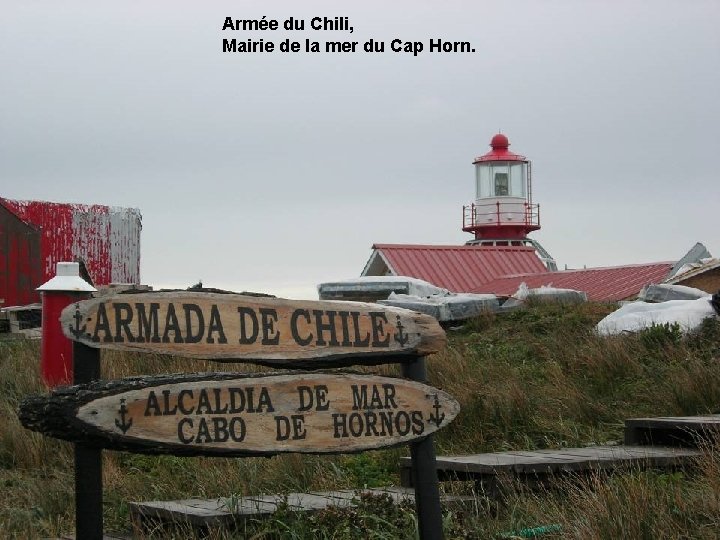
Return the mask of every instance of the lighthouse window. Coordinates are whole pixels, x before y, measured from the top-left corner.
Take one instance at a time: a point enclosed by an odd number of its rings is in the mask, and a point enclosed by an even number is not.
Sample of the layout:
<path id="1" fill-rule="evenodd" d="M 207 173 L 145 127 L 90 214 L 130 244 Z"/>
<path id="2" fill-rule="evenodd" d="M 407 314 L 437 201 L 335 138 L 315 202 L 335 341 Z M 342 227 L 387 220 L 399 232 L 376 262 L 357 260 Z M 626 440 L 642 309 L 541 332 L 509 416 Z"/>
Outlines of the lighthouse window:
<path id="1" fill-rule="evenodd" d="M 509 179 L 507 173 L 501 173 L 497 172 L 499 173 L 495 173 L 495 196 L 509 196 Z"/>
<path id="2" fill-rule="evenodd" d="M 491 181 L 490 171 L 489 167 L 478 165 L 477 168 L 477 197 L 479 198 L 492 197 L 491 188 Z"/>
<path id="3" fill-rule="evenodd" d="M 524 180 L 524 173 L 525 163 L 517 163 L 510 166 L 510 195 L 516 197 L 525 197 Z"/>

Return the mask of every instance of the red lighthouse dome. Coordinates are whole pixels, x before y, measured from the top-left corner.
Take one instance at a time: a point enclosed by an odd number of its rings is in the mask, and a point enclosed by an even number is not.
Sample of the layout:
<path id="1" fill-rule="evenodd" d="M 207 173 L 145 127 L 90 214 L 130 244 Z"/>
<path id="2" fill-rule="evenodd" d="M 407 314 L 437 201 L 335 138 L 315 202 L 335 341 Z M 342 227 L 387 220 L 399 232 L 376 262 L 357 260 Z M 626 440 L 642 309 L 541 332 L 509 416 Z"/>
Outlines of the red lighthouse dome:
<path id="1" fill-rule="evenodd" d="M 503 149 L 507 150 L 509 146 L 509 141 L 507 137 L 501 133 L 497 133 L 499 134 L 494 135 L 491 140 L 490 145 L 494 150 Z"/>
<path id="2" fill-rule="evenodd" d="M 492 150 L 485 154 L 476 158 L 473 162 L 475 164 L 488 161 L 521 161 L 529 163 L 526 157 L 509 151 L 508 148 L 510 145 L 508 137 L 500 132 L 492 137 L 490 144 Z"/>

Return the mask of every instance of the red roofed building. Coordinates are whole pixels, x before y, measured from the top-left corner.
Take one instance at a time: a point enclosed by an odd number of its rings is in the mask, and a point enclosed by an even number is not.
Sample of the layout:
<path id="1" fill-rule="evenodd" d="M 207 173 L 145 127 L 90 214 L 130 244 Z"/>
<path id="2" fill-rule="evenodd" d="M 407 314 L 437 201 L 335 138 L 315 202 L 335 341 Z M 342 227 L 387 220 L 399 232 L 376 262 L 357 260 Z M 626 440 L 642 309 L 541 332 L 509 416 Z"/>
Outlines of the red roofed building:
<path id="1" fill-rule="evenodd" d="M 585 292 L 591 301 L 617 301 L 635 297 L 644 286 L 664 282 L 673 267 L 674 262 L 658 262 L 660 263 L 636 264 L 623 266 L 594 268 L 537 273 L 530 273 L 505 276 L 482 284 L 470 291 L 476 293 L 491 293 L 501 296 L 509 296 L 515 293 L 524 282 L 530 289 L 546 286 L 564 289 L 572 289 Z"/>
<path id="2" fill-rule="evenodd" d="M 417 278 L 454 292 L 468 292 L 479 286 L 510 274 L 547 272 L 546 267 L 536 254 L 535 248 L 520 246 L 491 246 L 469 245 L 455 246 L 384 244 L 374 244 L 373 252 L 362 274 L 364 276 L 405 276 Z"/>

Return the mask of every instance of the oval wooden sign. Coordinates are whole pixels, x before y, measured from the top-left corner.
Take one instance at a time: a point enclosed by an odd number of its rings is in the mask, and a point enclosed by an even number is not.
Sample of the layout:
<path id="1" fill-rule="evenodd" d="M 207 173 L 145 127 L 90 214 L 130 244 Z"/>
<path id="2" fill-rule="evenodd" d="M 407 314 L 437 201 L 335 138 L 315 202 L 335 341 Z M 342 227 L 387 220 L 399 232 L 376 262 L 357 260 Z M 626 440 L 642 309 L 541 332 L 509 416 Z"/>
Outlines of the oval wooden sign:
<path id="1" fill-rule="evenodd" d="M 364 364 L 397 361 L 397 357 L 422 356 L 441 350 L 445 344 L 445 333 L 433 317 L 403 309 L 363 303 L 324 301 L 300 301 L 229 294 L 185 292 L 117 295 L 82 301 L 71 305 L 62 312 L 61 323 L 66 337 L 89 346 L 169 354 L 226 361 L 246 361 L 285 367 L 315 367 L 357 364 L 353 359 L 361 357 Z"/>
<path id="2" fill-rule="evenodd" d="M 347 453 L 398 445 L 429 435 L 448 424 L 459 413 L 459 403 L 446 392 L 409 380 L 368 375 L 297 372 L 292 374 L 241 376 L 234 374 L 198 374 L 102 382 L 58 389 L 50 395 L 28 398 L 21 404 L 20 417 L 24 427 L 58 438 L 105 448 L 153 454 L 237 456 L 248 455 L 265 455 L 289 452 L 310 453 Z"/>

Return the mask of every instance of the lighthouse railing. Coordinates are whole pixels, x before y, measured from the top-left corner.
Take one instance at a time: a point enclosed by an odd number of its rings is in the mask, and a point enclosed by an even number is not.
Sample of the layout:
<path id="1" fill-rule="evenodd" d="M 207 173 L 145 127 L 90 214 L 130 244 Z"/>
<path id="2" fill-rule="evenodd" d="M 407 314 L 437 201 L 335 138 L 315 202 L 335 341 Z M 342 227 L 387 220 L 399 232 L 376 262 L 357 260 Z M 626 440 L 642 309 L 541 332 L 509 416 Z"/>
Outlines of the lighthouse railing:
<path id="1" fill-rule="evenodd" d="M 477 227 L 487 226 L 520 225 L 531 227 L 540 227 L 540 217 L 539 204 L 519 203 L 517 201 L 505 202 L 496 200 L 485 203 L 473 203 L 463 206 L 463 229 L 471 229 Z"/>

